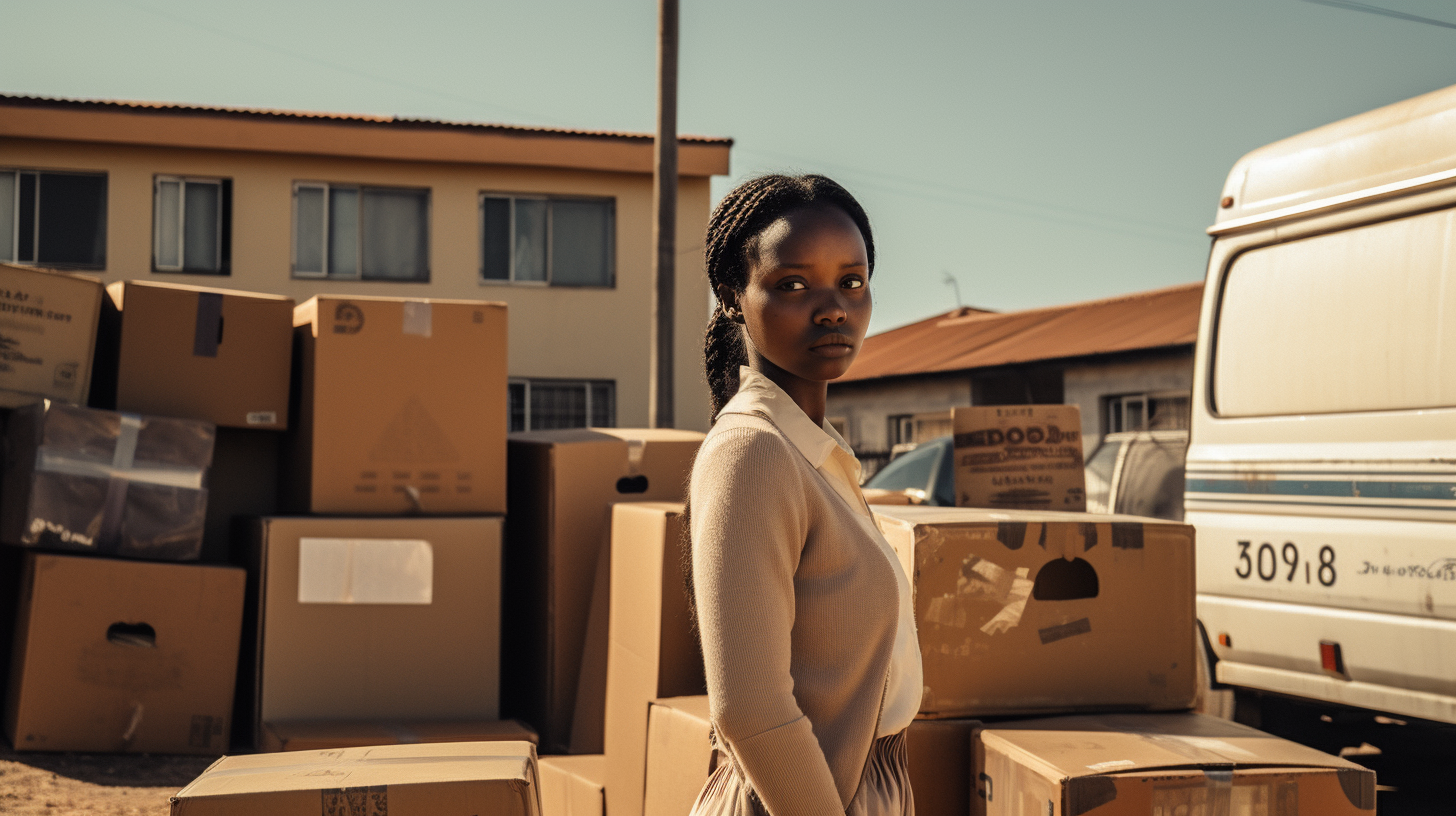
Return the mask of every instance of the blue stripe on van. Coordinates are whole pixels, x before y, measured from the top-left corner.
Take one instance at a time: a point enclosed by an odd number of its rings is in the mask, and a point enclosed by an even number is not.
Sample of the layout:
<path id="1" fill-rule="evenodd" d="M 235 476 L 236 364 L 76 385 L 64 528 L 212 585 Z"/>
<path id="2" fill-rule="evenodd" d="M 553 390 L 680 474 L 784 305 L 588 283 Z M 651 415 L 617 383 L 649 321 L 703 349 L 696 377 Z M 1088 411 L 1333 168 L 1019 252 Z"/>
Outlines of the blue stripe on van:
<path id="1" fill-rule="evenodd" d="M 1298 496 L 1344 498 L 1456 501 L 1456 482 L 1440 481 L 1306 480 L 1188 478 L 1185 489 L 1189 493 L 1209 493 L 1248 496 Z"/>

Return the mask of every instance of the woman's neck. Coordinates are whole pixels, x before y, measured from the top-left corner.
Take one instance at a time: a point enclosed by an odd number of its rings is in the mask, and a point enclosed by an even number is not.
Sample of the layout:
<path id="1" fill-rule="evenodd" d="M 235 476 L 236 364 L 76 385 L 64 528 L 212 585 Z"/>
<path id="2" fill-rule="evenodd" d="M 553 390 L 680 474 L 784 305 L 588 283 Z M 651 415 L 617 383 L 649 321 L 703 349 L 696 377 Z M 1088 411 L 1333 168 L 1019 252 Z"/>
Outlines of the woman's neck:
<path id="1" fill-rule="evenodd" d="M 749 367 L 766 377 L 780 387 L 804 412 L 817 425 L 822 426 L 825 418 L 827 398 L 827 382 L 807 380 L 794 375 L 775 365 L 760 355 L 750 353 Z"/>

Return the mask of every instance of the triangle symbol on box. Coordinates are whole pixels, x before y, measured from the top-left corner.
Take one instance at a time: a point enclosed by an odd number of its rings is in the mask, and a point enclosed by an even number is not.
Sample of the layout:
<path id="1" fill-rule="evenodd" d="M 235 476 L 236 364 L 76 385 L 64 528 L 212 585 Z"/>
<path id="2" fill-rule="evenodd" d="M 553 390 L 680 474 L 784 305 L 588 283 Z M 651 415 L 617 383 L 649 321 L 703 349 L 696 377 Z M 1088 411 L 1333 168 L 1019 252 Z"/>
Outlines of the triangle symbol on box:
<path id="1" fill-rule="evenodd" d="M 460 455 L 448 436 L 430 415 L 422 402 L 416 397 L 411 397 L 387 425 L 370 452 L 370 459 L 385 462 L 409 462 L 416 463 L 457 461 Z"/>

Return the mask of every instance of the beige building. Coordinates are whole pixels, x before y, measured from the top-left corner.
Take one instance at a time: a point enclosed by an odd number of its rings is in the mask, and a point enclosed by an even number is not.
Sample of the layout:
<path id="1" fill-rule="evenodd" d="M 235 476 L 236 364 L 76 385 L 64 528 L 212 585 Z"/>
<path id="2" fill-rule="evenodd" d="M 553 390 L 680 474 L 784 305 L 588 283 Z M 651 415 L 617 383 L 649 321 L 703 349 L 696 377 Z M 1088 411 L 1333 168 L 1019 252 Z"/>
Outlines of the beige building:
<path id="1" fill-rule="evenodd" d="M 72 269 L 112 280 L 148 279 L 280 294 L 302 301 L 319 293 L 503 301 L 509 305 L 512 428 L 594 425 L 647 425 L 652 291 L 652 137 L 648 135 L 437 122 L 398 118 L 0 96 L 0 260 Z M 680 139 L 674 394 L 677 427 L 706 430 L 709 416 L 699 357 L 710 299 L 702 266 L 702 246 L 711 204 L 709 178 L 728 172 L 731 139 L 686 137 Z"/>

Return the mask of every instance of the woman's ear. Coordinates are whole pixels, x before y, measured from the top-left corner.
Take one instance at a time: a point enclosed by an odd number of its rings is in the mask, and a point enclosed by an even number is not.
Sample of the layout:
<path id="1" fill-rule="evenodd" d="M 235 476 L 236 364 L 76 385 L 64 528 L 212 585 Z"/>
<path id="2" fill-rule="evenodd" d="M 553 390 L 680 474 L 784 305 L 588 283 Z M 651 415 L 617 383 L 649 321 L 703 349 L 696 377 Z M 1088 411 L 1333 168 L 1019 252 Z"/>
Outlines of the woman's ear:
<path id="1" fill-rule="evenodd" d="M 733 323 L 744 324 L 744 318 L 738 300 L 737 293 L 727 286 L 721 284 L 715 288 L 720 305 L 726 315 Z"/>

